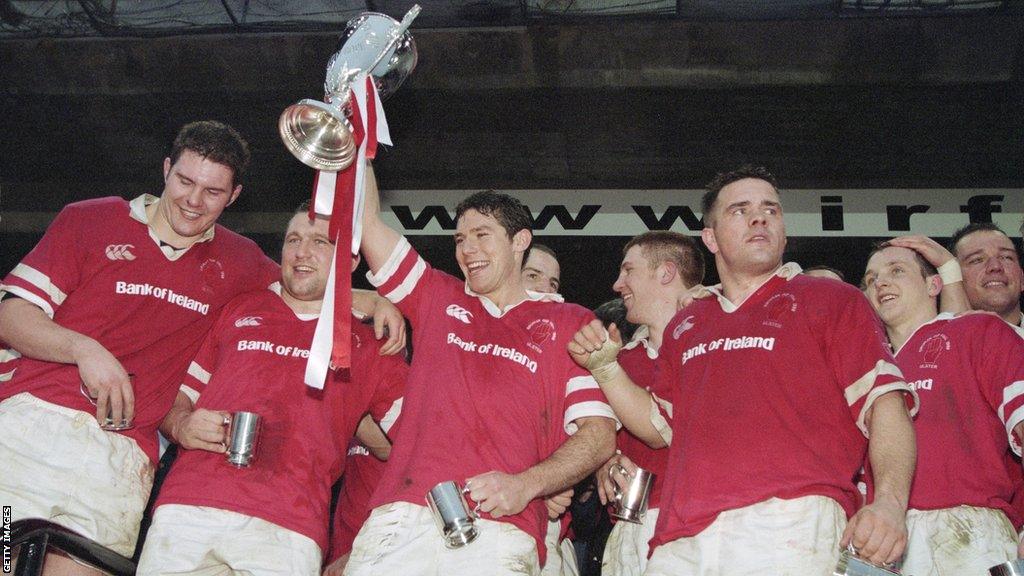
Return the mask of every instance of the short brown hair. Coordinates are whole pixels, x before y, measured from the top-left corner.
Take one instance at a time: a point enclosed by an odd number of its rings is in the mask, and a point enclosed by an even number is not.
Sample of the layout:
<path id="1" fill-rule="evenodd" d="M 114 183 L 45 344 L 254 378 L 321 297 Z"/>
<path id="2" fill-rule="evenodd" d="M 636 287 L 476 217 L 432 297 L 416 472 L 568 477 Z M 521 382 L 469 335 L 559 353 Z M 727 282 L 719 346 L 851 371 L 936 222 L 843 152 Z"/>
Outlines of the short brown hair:
<path id="1" fill-rule="evenodd" d="M 178 133 L 173 143 L 169 156 L 171 164 L 175 164 L 185 150 L 189 150 L 216 163 L 225 165 L 233 171 L 233 184 L 238 185 L 245 173 L 250 161 L 250 153 L 248 143 L 234 128 L 216 121 L 198 121 L 184 125 Z"/>
<path id="2" fill-rule="evenodd" d="M 938 274 L 936 267 L 929 262 L 916 250 L 910 249 L 914 254 L 914 260 L 918 263 L 921 275 L 925 278 Z M 874 243 L 867 257 L 867 261 L 877 253 L 889 247 L 896 247 L 887 240 Z M 860 284 L 862 290 L 866 287 L 862 276 Z"/>
<path id="3" fill-rule="evenodd" d="M 778 186 L 776 178 L 766 167 L 749 164 L 745 164 L 735 170 L 717 174 L 706 186 L 706 191 L 702 198 L 702 219 L 705 227 L 712 225 L 709 217 L 715 207 L 721 189 L 734 182 L 749 178 L 759 179 L 769 183 L 777 192 Z"/>
<path id="4" fill-rule="evenodd" d="M 678 269 L 681 277 L 689 288 L 698 284 L 703 280 L 705 269 L 704 257 L 696 241 L 692 238 L 676 232 L 668 231 L 649 231 L 636 236 L 629 241 L 623 248 L 623 256 L 634 246 L 640 246 L 643 254 L 654 268 L 666 261 L 672 261 Z"/>

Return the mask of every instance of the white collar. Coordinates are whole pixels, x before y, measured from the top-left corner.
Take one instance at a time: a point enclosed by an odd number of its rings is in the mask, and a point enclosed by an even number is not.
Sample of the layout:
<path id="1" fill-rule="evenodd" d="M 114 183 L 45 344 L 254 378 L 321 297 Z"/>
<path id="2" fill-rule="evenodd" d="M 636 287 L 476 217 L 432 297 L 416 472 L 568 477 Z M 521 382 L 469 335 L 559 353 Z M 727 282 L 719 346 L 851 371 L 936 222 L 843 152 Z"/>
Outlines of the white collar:
<path id="1" fill-rule="evenodd" d="M 623 346 L 622 350 L 629 350 L 637 347 L 643 344 L 648 358 L 653 360 L 658 358 L 658 351 L 650 342 L 650 333 L 647 325 L 640 325 L 634 333 L 632 339 L 628 343 Z"/>
<path id="2" fill-rule="evenodd" d="M 787 282 L 802 272 L 802 268 L 796 262 L 789 262 L 782 265 L 750 292 L 744 300 L 735 304 L 725 297 L 720 284 L 704 288 L 703 290 L 697 290 L 694 298 L 702 298 L 712 295 L 716 296 L 724 312 L 731 313 L 739 309 L 747 299 L 754 294 L 762 287 L 770 281 L 777 277 L 783 277 Z"/>
<path id="3" fill-rule="evenodd" d="M 176 249 L 160 240 L 156 234 L 150 222 L 147 211 L 147 207 L 159 201 L 159 198 L 150 194 L 143 194 L 129 201 L 131 218 L 147 226 L 148 231 L 151 238 L 157 245 L 168 260 L 175 261 L 185 254 L 192 246 L 182 249 Z M 210 241 L 214 238 L 215 225 L 207 229 L 195 243 Z"/>
<path id="4" fill-rule="evenodd" d="M 500 318 L 516 307 L 524 302 L 531 301 L 545 301 L 561 303 L 564 302 L 564 298 L 559 294 L 555 293 L 543 293 L 526 290 L 526 298 L 515 303 L 507 305 L 503 308 L 498 307 L 492 300 L 485 296 L 476 293 L 470 289 L 467 282 L 464 287 L 466 294 L 478 298 L 487 312 L 495 318 Z"/>

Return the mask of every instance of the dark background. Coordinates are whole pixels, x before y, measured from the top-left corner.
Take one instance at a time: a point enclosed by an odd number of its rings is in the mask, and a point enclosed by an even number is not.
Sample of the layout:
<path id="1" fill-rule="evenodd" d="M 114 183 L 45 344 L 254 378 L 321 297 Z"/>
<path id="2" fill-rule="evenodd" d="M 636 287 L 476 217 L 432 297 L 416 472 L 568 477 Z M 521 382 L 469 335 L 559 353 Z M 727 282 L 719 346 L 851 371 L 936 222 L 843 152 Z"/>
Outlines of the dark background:
<path id="1" fill-rule="evenodd" d="M 1022 87 L 1022 2 L 988 2 L 985 10 L 841 10 L 846 3 L 804 1 L 816 10 L 757 9 L 695 13 L 682 2 L 674 15 L 603 17 L 533 16 L 502 3 L 424 2 L 424 14 L 413 28 L 421 62 L 403 87 L 385 105 L 395 146 L 381 151 L 376 166 L 383 190 L 555 189 L 570 198 L 574 189 L 697 189 L 718 172 L 751 160 L 771 167 L 785 188 L 892 189 L 1009 188 L 1024 195 L 1024 91 Z M 91 197 L 161 192 L 161 163 L 178 128 L 188 121 L 212 117 L 237 126 L 252 144 L 253 164 L 240 200 L 227 211 L 229 226 L 256 239 L 271 256 L 279 252 L 279 237 L 260 219 L 289 210 L 309 195 L 313 173 L 288 154 L 277 135 L 276 121 L 283 108 L 303 98 L 319 98 L 327 59 L 336 50 L 340 24 L 303 30 L 231 27 L 135 34 L 127 27 L 89 35 L 0 33 L 0 273 L 8 271 L 33 246 L 56 211 L 66 203 Z M 591 307 L 610 298 L 624 237 L 540 237 L 561 254 L 565 296 Z M 791 238 L 787 257 L 806 265 L 829 263 L 855 278 L 862 268 L 870 238 Z M 456 270 L 450 238 L 416 235 L 411 242 L 437 267 Z M 410 2 L 387 2 L 379 8 L 400 17 Z M 467 6 L 481 10 L 474 21 Z"/>

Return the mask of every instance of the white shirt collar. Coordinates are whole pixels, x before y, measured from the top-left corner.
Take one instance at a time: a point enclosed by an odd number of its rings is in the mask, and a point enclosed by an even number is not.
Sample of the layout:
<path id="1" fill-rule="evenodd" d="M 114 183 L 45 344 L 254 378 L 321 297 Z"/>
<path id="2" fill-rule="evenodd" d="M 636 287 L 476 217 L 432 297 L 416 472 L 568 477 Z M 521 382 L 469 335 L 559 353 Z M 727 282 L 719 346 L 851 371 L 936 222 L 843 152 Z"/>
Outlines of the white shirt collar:
<path id="1" fill-rule="evenodd" d="M 634 333 L 632 339 L 628 343 L 623 346 L 622 350 L 629 350 L 637 347 L 641 345 L 644 346 L 648 358 L 653 360 L 658 358 L 658 350 L 649 342 L 650 335 L 648 325 L 640 325 Z"/>
<path id="2" fill-rule="evenodd" d="M 189 250 L 191 246 L 180 250 L 168 245 L 160 240 L 150 223 L 147 211 L 147 207 L 159 201 L 159 198 L 150 194 L 143 194 L 129 201 L 130 211 L 130 216 L 135 220 L 147 226 L 148 231 L 151 238 L 157 245 L 165 256 L 172 261 L 177 260 Z M 215 226 L 210 226 L 195 243 L 213 240 L 214 236 Z"/>
<path id="3" fill-rule="evenodd" d="M 787 282 L 802 272 L 802 268 L 796 262 L 788 262 L 777 268 L 773 274 L 768 277 L 760 284 L 751 291 L 743 301 L 734 304 L 727 298 L 723 294 L 721 284 L 706 287 L 702 290 L 698 290 L 694 297 L 701 298 L 709 296 L 713 294 L 717 297 L 722 309 L 727 313 L 732 313 L 739 309 L 745 301 L 767 283 L 777 277 L 783 277 Z"/>
<path id="4" fill-rule="evenodd" d="M 526 290 L 526 298 L 518 302 L 508 305 L 503 308 L 499 308 L 494 302 L 487 297 L 476 293 L 470 289 L 468 282 L 465 285 L 465 293 L 479 299 L 487 312 L 496 318 L 500 318 L 519 305 L 527 301 L 537 301 L 564 302 L 564 298 L 560 294 L 554 293 L 543 293 Z"/>

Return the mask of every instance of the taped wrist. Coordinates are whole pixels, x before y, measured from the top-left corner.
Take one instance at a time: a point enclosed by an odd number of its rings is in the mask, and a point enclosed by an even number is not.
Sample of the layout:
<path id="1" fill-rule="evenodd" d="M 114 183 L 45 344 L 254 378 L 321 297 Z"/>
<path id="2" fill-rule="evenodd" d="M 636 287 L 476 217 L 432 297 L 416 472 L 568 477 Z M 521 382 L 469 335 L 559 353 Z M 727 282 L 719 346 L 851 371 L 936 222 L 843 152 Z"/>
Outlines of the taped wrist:
<path id="1" fill-rule="evenodd" d="M 622 346 L 607 338 L 600 349 L 591 353 L 586 366 L 598 383 L 603 383 L 611 380 L 622 370 L 617 361 L 617 355 Z"/>
<path id="2" fill-rule="evenodd" d="M 598 367 L 591 369 L 591 373 L 595 379 L 599 384 L 606 383 L 614 379 L 622 370 L 621 365 L 615 360 Z"/>
<path id="3" fill-rule="evenodd" d="M 956 259 L 952 259 L 937 268 L 938 273 L 944 284 L 951 284 L 963 281 L 962 272 L 959 264 Z"/>

